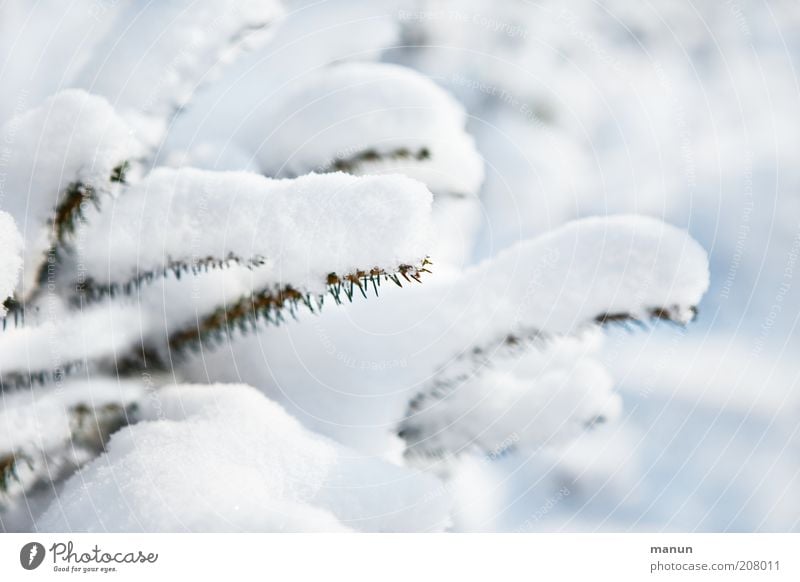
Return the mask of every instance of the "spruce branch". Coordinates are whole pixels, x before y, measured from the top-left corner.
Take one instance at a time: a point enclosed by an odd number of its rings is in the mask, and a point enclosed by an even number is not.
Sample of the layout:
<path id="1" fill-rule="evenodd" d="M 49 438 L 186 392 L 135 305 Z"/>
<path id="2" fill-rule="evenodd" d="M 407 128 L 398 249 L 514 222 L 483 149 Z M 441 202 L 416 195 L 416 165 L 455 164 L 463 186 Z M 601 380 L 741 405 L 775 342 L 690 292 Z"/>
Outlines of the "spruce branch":
<path id="1" fill-rule="evenodd" d="M 193 326 L 172 333 L 169 338 L 169 347 L 179 352 L 197 348 L 206 341 L 218 343 L 229 337 L 234 330 L 244 334 L 257 330 L 259 324 L 280 325 L 286 321 L 286 313 L 294 319 L 302 306 L 314 313 L 321 309 L 326 295 L 330 295 L 338 306 L 345 299 L 351 303 L 357 292 L 366 299 L 370 290 L 377 296 L 382 282 L 391 282 L 402 288 L 404 281 L 421 283 L 421 274 L 430 272 L 431 261 L 426 257 L 419 266 L 403 264 L 391 272 L 378 267 L 367 270 L 360 270 L 341 276 L 331 272 L 326 278 L 326 292 L 317 294 L 301 291 L 289 285 L 270 286 L 246 296 L 231 304 L 219 308 Z"/>
<path id="2" fill-rule="evenodd" d="M 98 407 L 83 403 L 79 403 L 69 408 L 68 412 L 70 431 L 68 438 L 44 450 L 32 449 L 0 452 L 0 493 L 8 497 L 28 493 L 38 486 L 57 482 L 68 476 L 78 468 L 104 451 L 109 438 L 114 432 L 135 421 L 138 408 L 136 402 L 127 405 L 111 402 Z M 0 506 L 3 500 L 0 496 Z"/>
<path id="3" fill-rule="evenodd" d="M 11 324 L 12 319 L 13 321 L 13 329 L 24 325 L 25 317 L 24 318 L 25 313 L 20 302 L 13 297 L 8 297 L 2 304 L 7 314 L 0 320 L 0 327 L 4 332 Z"/>
<path id="4" fill-rule="evenodd" d="M 96 209 L 100 208 L 100 192 L 107 192 L 110 188 L 95 186 L 78 180 L 69 184 L 65 190 L 61 202 L 55 209 L 52 216 L 48 221 L 50 229 L 50 246 L 44 254 L 36 275 L 36 283 L 25 299 L 17 305 L 17 309 L 25 310 L 27 304 L 34 302 L 51 282 L 56 280 L 65 256 L 71 252 L 70 240 L 79 225 L 85 222 L 87 209 L 90 204 Z M 131 164 L 125 159 L 113 168 L 108 179 L 110 184 L 126 184 L 126 176 Z"/>
<path id="5" fill-rule="evenodd" d="M 73 311 L 62 317 L 52 317 L 45 313 L 28 324 L 21 324 L 0 334 L 0 392 L 10 391 L 14 389 L 60 382 L 67 377 L 81 370 L 89 372 L 106 370 L 110 364 L 117 361 L 118 355 L 127 352 L 133 346 L 141 344 L 141 331 L 139 314 L 135 307 L 117 302 L 109 303 Z M 19 313 L 20 318 L 25 315 L 24 311 Z M 112 333 L 102 333 L 114 329 Z"/>
<path id="6" fill-rule="evenodd" d="M 483 160 L 466 128 L 467 116 L 462 106 L 450 95 L 429 78 L 409 68 L 387 63 L 338 63 L 296 80 L 285 90 L 280 91 L 259 126 L 276 137 L 267 154 L 259 155 L 262 169 L 266 175 L 282 178 L 298 176 L 311 171 L 324 172 L 340 171 L 359 175 L 382 172 L 390 169 L 422 181 L 437 196 L 467 198 L 477 195 L 484 177 Z M 259 145 L 254 138 L 253 147 L 257 150 Z"/>
<path id="7" fill-rule="evenodd" d="M 44 253 L 37 269 L 35 280 L 35 285 L 28 293 L 24 300 L 17 304 L 17 309 L 24 312 L 28 304 L 35 302 L 41 295 L 51 281 L 55 281 L 66 251 L 68 237 L 74 233 L 78 223 L 85 219 L 85 203 L 91 203 L 97 206 L 97 192 L 95 188 L 78 181 L 69 184 L 64 193 L 62 202 L 58 205 L 49 221 L 50 231 L 50 245 Z"/>
<path id="8" fill-rule="evenodd" d="M 131 166 L 129 161 L 125 160 L 118 165 L 112 169 L 112 172 L 109 180 L 113 183 L 127 184 L 126 183 L 127 174 Z"/>
<path id="9" fill-rule="evenodd" d="M 337 158 L 328 166 L 322 169 L 323 172 L 335 172 L 339 171 L 353 174 L 360 172 L 365 164 L 372 164 L 381 162 L 418 161 L 426 161 L 431 159 L 431 153 L 429 148 L 425 147 L 414 150 L 404 147 L 400 147 L 395 149 L 383 152 L 373 148 L 367 149 L 350 156 Z"/>
<path id="10" fill-rule="evenodd" d="M 681 326 L 684 326 L 693 321 L 697 317 L 698 309 L 695 305 L 686 307 L 678 305 L 672 305 L 665 307 L 653 307 L 645 309 L 643 315 L 638 315 L 631 312 L 624 312 L 606 313 L 600 314 L 594 318 L 594 322 L 602 326 L 615 325 L 621 325 L 627 329 L 631 324 L 640 327 L 646 327 L 648 321 L 661 321 Z"/>
<path id="11" fill-rule="evenodd" d="M 234 266 L 262 269 L 262 282 L 284 280 L 297 287 L 310 287 L 317 283 L 307 280 L 292 257 L 310 253 L 315 236 L 341 241 L 334 247 L 323 247 L 313 253 L 313 273 L 349 270 L 351 265 L 378 264 L 400 257 L 421 257 L 426 252 L 431 194 L 422 183 L 399 176 L 352 176 L 342 173 L 312 174 L 292 180 L 273 180 L 254 173 L 159 168 L 92 216 L 77 235 L 83 243 L 76 251 L 76 260 L 83 268 L 76 295 L 89 300 L 136 291 L 142 284 L 168 276 L 181 277 Z M 370 224 L 368 240 L 352 227 L 353 217 L 366 212 Z M 264 211 L 272 204 L 280 205 L 281 212 Z"/>
<path id="12" fill-rule="evenodd" d="M 77 404 L 71 408 L 71 423 L 72 431 L 71 440 L 77 445 L 97 453 L 101 452 L 112 434 L 130 423 L 135 418 L 138 406 L 135 402 L 125 405 L 111 401 L 99 407 L 93 407 L 85 403 Z"/>
<path id="13" fill-rule="evenodd" d="M 49 369 L 40 369 L 25 371 L 13 371 L 0 373 L 0 393 L 10 390 L 29 388 L 35 386 L 43 386 L 48 384 L 61 382 L 67 377 L 86 368 L 86 363 L 82 360 L 75 360 L 60 364 L 56 367 Z"/>
<path id="14" fill-rule="evenodd" d="M 9 489 L 12 480 L 17 482 L 21 482 L 18 469 L 20 463 L 25 461 L 32 470 L 32 465 L 29 459 L 25 456 L 12 453 L 0 455 L 0 493 L 6 493 Z"/>
<path id="15" fill-rule="evenodd" d="M 406 455 L 410 457 L 429 458 L 443 458 L 450 454 L 458 454 L 465 451 L 446 451 L 439 443 L 439 439 L 431 439 L 431 429 L 420 418 L 427 409 L 440 405 L 461 386 L 492 368 L 496 368 L 512 358 L 520 356 L 532 349 L 543 350 L 561 334 L 552 334 L 531 328 L 518 330 L 486 344 L 474 347 L 461 353 L 440 369 L 421 391 L 416 394 L 409 402 L 404 420 L 399 425 L 397 433 L 406 443 Z M 644 309 L 640 315 L 634 312 L 601 313 L 577 329 L 584 330 L 593 327 L 605 327 L 611 325 L 620 325 L 629 330 L 631 325 L 642 328 L 654 321 L 668 322 L 683 327 L 696 317 L 698 310 L 696 306 L 671 305 L 666 307 L 653 307 Z M 584 424 L 584 428 L 590 429 L 606 421 L 601 415 L 591 419 Z M 484 450 L 486 454 L 498 454 L 493 450 Z"/>
<path id="16" fill-rule="evenodd" d="M 219 270 L 237 266 L 253 269 L 265 265 L 265 258 L 258 256 L 247 258 L 243 258 L 230 253 L 227 257 L 223 258 L 209 256 L 195 259 L 188 262 L 181 260 L 171 260 L 160 269 L 140 272 L 134 277 L 122 283 L 113 282 L 102 284 L 89 277 L 74 286 L 75 295 L 71 302 L 93 302 L 120 295 L 131 295 L 140 289 L 143 284 L 148 284 L 171 275 L 179 280 L 186 275 L 196 276 L 214 270 Z"/>
<path id="17" fill-rule="evenodd" d="M 97 185 L 87 184 L 81 181 L 76 181 L 69 184 L 65 190 L 62 202 L 56 208 L 54 214 L 50 221 L 53 243 L 55 245 L 64 245 L 69 236 L 73 235 L 78 224 L 84 222 L 86 218 L 85 214 L 88 204 L 94 205 L 95 209 L 100 209 L 99 197 L 101 192 L 106 192 L 110 189 Z M 126 178 L 131 165 L 129 160 L 123 160 L 113 167 L 108 178 L 110 184 L 126 184 Z"/>
<path id="18" fill-rule="evenodd" d="M 64 193 L 64 199 L 57 207 L 50 222 L 53 234 L 53 242 L 60 245 L 64 243 L 68 235 L 73 234 L 77 224 L 85 218 L 85 203 L 91 203 L 98 208 L 98 194 L 95 187 L 79 182 L 70 183 Z M 116 167 L 114 173 L 110 179 L 114 182 L 114 175 L 118 175 Z"/>

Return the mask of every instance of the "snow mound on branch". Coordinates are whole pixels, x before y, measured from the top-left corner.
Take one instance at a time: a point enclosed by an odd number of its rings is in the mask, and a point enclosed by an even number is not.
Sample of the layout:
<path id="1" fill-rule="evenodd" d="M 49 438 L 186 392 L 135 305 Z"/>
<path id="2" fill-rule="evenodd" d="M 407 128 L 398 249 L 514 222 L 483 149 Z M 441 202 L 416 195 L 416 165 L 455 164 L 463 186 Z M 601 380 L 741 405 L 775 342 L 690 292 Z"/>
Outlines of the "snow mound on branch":
<path id="1" fill-rule="evenodd" d="M 528 454 L 542 447 L 554 447 L 562 445 L 593 426 L 615 420 L 621 410 L 621 399 L 612 392 L 614 382 L 603 365 L 595 358 L 600 342 L 596 333 L 582 336 L 558 338 L 537 348 L 495 358 L 486 369 L 452 385 L 439 387 L 440 397 L 420 401 L 418 408 L 402 423 L 401 429 L 412 453 L 460 453 L 474 450 L 480 453 L 498 456 L 509 450 L 520 450 Z"/>
<path id="2" fill-rule="evenodd" d="M 38 266 L 44 249 L 49 246 L 47 224 L 58 205 L 64 201 L 66 189 L 72 184 L 79 182 L 101 192 L 110 190 L 112 172 L 121 163 L 141 155 L 141 146 L 133 136 L 131 129 L 116 113 L 105 99 L 77 90 L 65 90 L 49 98 L 40 106 L 13 118 L 0 129 L 0 142 L 9 144 L 9 156 L 4 187 L 6 194 L 0 201 L 1 207 L 12 215 L 23 232 L 26 242 L 26 284 Z"/>
<path id="3" fill-rule="evenodd" d="M 145 422 L 126 428 L 112 437 L 106 453 L 69 480 L 63 492 L 38 521 L 37 528 L 47 531 L 339 531 L 347 529 L 370 531 L 439 531 L 448 523 L 449 501 L 435 478 L 357 454 L 309 432 L 280 408 L 250 387 L 239 385 L 179 386 L 161 390 L 142 405 Z"/>
<path id="4" fill-rule="evenodd" d="M 292 180 L 275 180 L 244 172 L 215 172 L 192 169 L 159 169 L 89 219 L 76 235 L 84 252 L 81 260 L 90 278 L 102 284 L 125 282 L 147 272 L 160 272 L 172 262 L 193 264 L 211 257 L 224 260 L 233 255 L 245 262 L 256 260 L 264 263 L 255 273 L 259 280 L 290 285 L 309 291 L 324 291 L 327 274 L 335 272 L 340 275 L 378 267 L 390 270 L 404 263 L 420 263 L 429 250 L 431 194 L 423 184 L 400 175 L 359 177 L 342 174 L 309 175 Z"/>
<path id="5" fill-rule="evenodd" d="M 709 267 L 706 251 L 684 231 L 653 218 L 634 215 L 621 215 L 609 217 L 595 217 L 574 221 L 532 240 L 519 243 L 468 271 L 459 285 L 482 289 L 465 309 L 501 334 L 520 330 L 537 330 L 553 334 L 571 333 L 600 317 L 608 315 L 626 315 L 633 319 L 646 320 L 653 316 L 651 309 L 667 309 L 673 322 L 686 323 L 693 318 L 696 307 L 709 285 Z M 487 310 L 486 305 L 494 305 L 496 309 Z"/>
<path id="6" fill-rule="evenodd" d="M 93 48 L 92 56 L 74 80 L 77 84 L 111 100 L 124 115 L 141 122 L 135 125 L 145 131 L 144 142 L 155 144 L 165 128 L 167 119 L 188 102 L 198 86 L 213 79 L 221 65 L 231 62 L 241 50 L 266 39 L 266 32 L 284 12 L 278 0 L 247 0 L 223 5 L 209 0 L 170 0 L 163 2 L 146 4 L 131 3 L 116 12 L 117 21 L 125 24 L 122 31 L 115 29 Z"/>
<path id="7" fill-rule="evenodd" d="M 23 246 L 23 240 L 17 229 L 13 218 L 7 213 L 0 211 L 0 317 L 5 316 L 7 310 L 3 305 L 4 301 L 14 293 L 22 263 L 21 253 Z"/>
<path id="8" fill-rule="evenodd" d="M 465 131 L 466 115 L 464 109 L 447 93 L 427 78 L 412 70 L 395 65 L 374 63 L 348 63 L 319 70 L 293 84 L 273 101 L 265 118 L 253 126 L 252 144 L 259 153 L 263 170 L 271 176 L 293 176 L 339 168 L 356 173 L 374 173 L 398 172 L 423 181 L 436 193 L 475 195 L 483 180 L 483 163 L 471 137 Z"/>
<path id="9" fill-rule="evenodd" d="M 111 105 L 104 98 L 88 94 L 81 90 L 70 89 L 61 92 L 47 99 L 42 105 L 11 119 L 0 131 L 3 141 L 10 144 L 11 159 L 8 167 L 3 208 L 11 213 L 27 232 L 44 224 L 61 201 L 66 187 L 71 183 L 80 182 L 100 189 L 110 181 L 113 169 L 122 162 L 138 155 L 141 151 L 128 125 L 118 117 Z"/>

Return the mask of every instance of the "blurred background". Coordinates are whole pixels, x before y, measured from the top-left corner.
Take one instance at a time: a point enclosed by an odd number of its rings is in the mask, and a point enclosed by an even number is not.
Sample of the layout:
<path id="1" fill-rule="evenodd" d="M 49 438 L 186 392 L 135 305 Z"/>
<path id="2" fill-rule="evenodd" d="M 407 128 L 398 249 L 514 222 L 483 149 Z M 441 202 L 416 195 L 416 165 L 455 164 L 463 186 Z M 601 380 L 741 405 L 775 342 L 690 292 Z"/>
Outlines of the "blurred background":
<path id="1" fill-rule="evenodd" d="M 478 235 L 462 261 L 470 263 L 575 218 L 600 214 L 637 213 L 655 216 L 688 230 L 710 252 L 712 283 L 695 324 L 686 330 L 662 325 L 645 333 L 610 330 L 603 357 L 616 380 L 626 408 L 622 421 L 586 434 L 564 450 L 468 461 L 452 485 L 458 504 L 456 528 L 474 531 L 796 531 L 800 529 L 800 362 L 796 329 L 800 315 L 800 83 L 796 69 L 800 52 L 800 3 L 790 0 L 642 0 L 571 0 L 567 2 L 512 0 L 286 0 L 286 22 L 266 44 L 225 69 L 219 81 L 206 87 L 174 121 L 157 161 L 168 165 L 191 164 L 217 168 L 246 167 L 252 130 L 242 121 L 293 80 L 335 61 L 379 60 L 413 67 L 453 93 L 469 112 L 469 130 L 485 160 L 486 178 L 480 197 Z M 60 89 L 101 32 L 118 25 L 98 0 L 96 17 L 88 21 L 75 2 L 3 3 L 0 21 L 0 122 Z"/>

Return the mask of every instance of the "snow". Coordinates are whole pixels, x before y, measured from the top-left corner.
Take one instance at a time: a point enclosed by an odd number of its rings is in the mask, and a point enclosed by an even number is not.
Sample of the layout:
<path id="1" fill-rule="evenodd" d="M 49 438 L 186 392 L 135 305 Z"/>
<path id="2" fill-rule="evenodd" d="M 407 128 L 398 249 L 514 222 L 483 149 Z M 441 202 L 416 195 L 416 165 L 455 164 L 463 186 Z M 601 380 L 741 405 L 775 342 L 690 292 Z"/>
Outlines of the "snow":
<path id="1" fill-rule="evenodd" d="M 602 186 L 607 179 L 592 163 L 592 150 L 582 141 L 576 139 L 561 127 L 522 122 L 519 112 L 499 109 L 488 111 L 482 121 L 473 128 L 484 154 L 487 174 L 480 198 L 484 215 L 484 227 L 477 238 L 478 258 L 484 258 L 521 240 L 537 236 L 570 220 L 598 213 L 610 213 L 609 208 L 602 212 L 602 202 L 610 197 Z M 647 213 L 637 207 L 624 207 L 621 211 Z"/>
<path id="2" fill-rule="evenodd" d="M 71 183 L 79 181 L 103 190 L 110 188 L 111 171 L 122 162 L 138 155 L 140 151 L 129 126 L 118 117 L 111 106 L 104 98 L 92 95 L 80 90 L 65 90 L 47 99 L 43 104 L 8 121 L 1 130 L 3 142 L 11 144 L 3 208 L 12 214 L 27 231 L 44 223 L 62 199 L 64 189 Z"/>
<path id="3" fill-rule="evenodd" d="M 217 141 L 205 141 L 193 144 L 188 151 L 171 150 L 162 165 L 174 168 L 189 167 L 206 170 L 229 171 L 240 171 L 257 172 L 257 166 L 249 153 L 232 142 Z"/>
<path id="4" fill-rule="evenodd" d="M 14 217 L 26 241 L 24 284 L 29 285 L 42 260 L 42 254 L 49 245 L 47 224 L 55 209 L 64 199 L 65 191 L 70 184 L 80 182 L 95 189 L 100 194 L 110 192 L 112 188 L 111 177 L 113 169 L 122 162 L 136 158 L 142 151 L 130 128 L 115 112 L 106 100 L 79 90 L 65 90 L 45 100 L 43 104 L 11 119 L 0 130 L 0 142 L 7 145 L 4 173 L 3 196 L 0 200 L 0 208 Z"/>
<path id="5" fill-rule="evenodd" d="M 435 194 L 476 195 L 483 179 L 483 165 L 472 138 L 465 131 L 466 116 L 462 107 L 448 94 L 427 78 L 411 70 L 394 65 L 374 63 L 345 63 L 325 68 L 295 80 L 271 100 L 269 110 L 252 127 L 248 143 L 252 151 L 256 151 L 263 170 L 273 176 L 292 176 L 333 168 L 337 161 L 353 161 L 353 171 L 360 174 L 400 173 L 424 181 Z M 376 153 L 378 159 L 361 158 L 368 153 Z M 402 150 L 406 155 L 392 155 Z"/>
<path id="6" fill-rule="evenodd" d="M 171 0 L 147 6 L 132 3 L 121 6 L 114 15 L 121 27 L 98 42 L 88 60 L 71 82 L 108 99 L 139 130 L 142 141 L 155 147 L 162 137 L 170 117 L 185 104 L 200 85 L 214 78 L 222 65 L 232 61 L 243 48 L 250 48 L 262 42 L 283 11 L 278 0 L 248 0 L 229 4 L 221 9 L 218 3 L 208 0 Z"/>
<path id="7" fill-rule="evenodd" d="M 210 257 L 222 260 L 232 256 L 246 263 L 257 260 L 265 262 L 253 275 L 265 283 L 289 285 L 308 291 L 324 292 L 327 274 L 334 272 L 343 275 L 377 267 L 392 271 L 402 264 L 419 265 L 429 251 L 431 194 L 423 184 L 399 175 L 358 177 L 343 174 L 309 175 L 293 180 L 275 180 L 243 172 L 214 172 L 191 169 L 158 169 L 91 217 L 76 236 L 87 275 L 100 284 L 124 283 L 146 272 L 160 272 L 172 262 L 192 264 Z"/>
<path id="8" fill-rule="evenodd" d="M 638 386 L 644 393 L 657 393 L 664 398 L 677 398 L 690 402 L 701 402 L 706 406 L 723 410 L 730 414 L 747 414 L 754 417 L 769 418 L 778 410 L 800 410 L 800 394 L 797 390 L 798 370 L 789 359 L 776 359 L 775 354 L 785 354 L 793 348 L 786 344 L 754 346 L 738 338 L 731 338 L 721 334 L 697 335 L 676 332 L 657 335 L 644 342 L 633 342 L 620 334 L 615 334 L 606 348 L 606 359 L 614 377 L 624 379 L 625 385 Z M 702 349 L 702 357 L 697 356 Z"/>
<path id="9" fill-rule="evenodd" d="M 13 218 L 7 213 L 0 211 L 0 317 L 4 316 L 6 312 L 3 302 L 12 295 L 16 286 L 22 264 L 22 254 L 23 240 L 17 229 Z"/>
<path id="10" fill-rule="evenodd" d="M 40 531 L 339 531 L 350 529 L 365 531 L 439 531 L 448 524 L 448 497 L 439 493 L 440 483 L 433 477 L 359 455 L 303 429 L 298 422 L 250 387 L 231 385 L 165 387 L 146 400 L 142 411 L 145 421 L 114 434 L 106 452 L 70 479 L 59 497 L 35 524 Z"/>

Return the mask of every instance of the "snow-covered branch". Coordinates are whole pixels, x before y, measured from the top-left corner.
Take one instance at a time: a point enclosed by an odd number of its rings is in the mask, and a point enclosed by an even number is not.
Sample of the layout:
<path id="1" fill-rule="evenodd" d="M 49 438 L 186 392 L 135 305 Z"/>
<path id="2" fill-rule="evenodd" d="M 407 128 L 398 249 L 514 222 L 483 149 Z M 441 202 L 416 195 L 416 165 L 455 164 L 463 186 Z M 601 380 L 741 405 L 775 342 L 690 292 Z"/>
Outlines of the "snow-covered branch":
<path id="1" fill-rule="evenodd" d="M 310 171 L 345 171 L 356 174 L 401 173 L 424 182 L 435 194 L 475 196 L 483 179 L 483 164 L 472 139 L 465 130 L 466 114 L 462 106 L 432 81 L 416 72 L 396 65 L 373 63 L 347 63 L 324 68 L 293 83 L 272 103 L 266 116 L 253 125 L 259 132 L 251 137 L 253 149 L 257 151 L 262 169 L 269 175 L 280 177 L 301 175 Z"/>
<path id="2" fill-rule="evenodd" d="M 133 136 L 131 129 L 115 112 L 105 99 L 77 90 L 65 90 L 49 98 L 41 105 L 10 120 L 0 131 L 0 140 L 11 145 L 8 149 L 8 168 L 5 174 L 3 209 L 10 213 L 25 234 L 25 260 L 21 294 L 25 300 L 41 283 L 43 265 L 49 250 L 55 255 L 57 248 L 72 231 L 90 206 L 97 203 L 100 196 L 111 192 L 123 181 L 127 161 L 138 157 L 142 152 L 141 146 Z"/>
<path id="3" fill-rule="evenodd" d="M 25 324 L 0 332 L 0 389 L 29 386 L 33 383 L 60 382 L 67 375 L 79 369 L 90 367 L 98 363 L 110 363 L 113 369 L 115 360 L 139 344 L 142 322 L 135 306 L 112 304 L 98 304 L 80 311 L 69 312 L 55 306 L 52 313 L 46 313 L 47 317 L 28 317 Z"/>
<path id="4" fill-rule="evenodd" d="M 252 266 L 255 280 L 274 285 L 289 286 L 309 292 L 324 292 L 329 273 L 347 274 L 376 267 L 392 271 L 401 264 L 420 264 L 427 254 L 431 195 L 424 185 L 401 176 L 356 177 L 343 174 L 311 175 L 293 180 L 275 180 L 243 172 L 215 172 L 190 169 L 159 169 L 93 214 L 75 235 L 77 258 L 93 286 L 125 288 L 173 269 L 198 269 L 230 262 Z"/>
<path id="5" fill-rule="evenodd" d="M 168 342 L 170 348 L 179 352 L 187 348 L 199 349 L 201 342 L 218 343 L 231 336 L 232 330 L 244 333 L 257 330 L 260 322 L 279 325 L 286 321 L 285 311 L 296 320 L 298 309 L 302 306 L 313 312 L 320 310 L 326 297 L 325 293 L 300 291 L 290 286 L 281 287 L 272 285 L 255 291 L 218 309 L 184 328 L 171 332 Z M 418 266 L 403 264 L 390 271 L 375 266 L 368 271 L 358 271 L 341 276 L 332 272 L 326 277 L 327 291 L 335 303 L 340 304 L 345 300 L 352 301 L 357 293 L 367 299 L 369 292 L 379 296 L 379 287 L 385 282 L 402 287 L 404 282 L 422 282 L 422 274 L 431 272 L 426 268 L 430 263 L 426 257 Z"/>
<path id="6" fill-rule="evenodd" d="M 588 218 L 572 222 L 532 240 L 519 243 L 467 271 L 456 284 L 467 289 L 478 289 L 478 294 L 466 293 L 464 319 L 484 321 L 486 330 L 494 329 L 492 336 L 498 339 L 511 335 L 529 335 L 533 333 L 566 334 L 575 332 L 594 322 L 602 323 L 623 320 L 665 319 L 684 325 L 695 316 L 696 307 L 709 285 L 708 262 L 705 251 L 683 231 L 658 220 L 642 216 L 620 216 Z"/>
<path id="7" fill-rule="evenodd" d="M 456 284 L 465 290 L 465 302 L 454 301 L 461 323 L 484 331 L 492 340 L 464 345 L 437 368 L 426 387 L 412 400 L 400 431 L 411 451 L 438 455 L 466 450 L 472 446 L 495 452 L 510 438 L 516 445 L 531 448 L 559 442 L 565 434 L 607 420 L 620 405 L 610 391 L 613 382 L 586 350 L 585 342 L 563 337 L 587 334 L 590 327 L 602 324 L 664 320 L 683 325 L 692 320 L 709 283 L 708 263 L 705 251 L 683 231 L 656 220 L 636 215 L 578 220 L 530 242 L 521 243 L 466 273 Z"/>
<path id="8" fill-rule="evenodd" d="M 4 405 L 0 412 L 0 507 L 5 506 L 10 499 L 28 493 L 37 486 L 49 486 L 72 473 L 75 468 L 90 460 L 102 451 L 109 436 L 130 421 L 136 409 L 136 403 L 144 394 L 144 388 L 137 383 L 105 380 L 69 381 L 60 386 L 43 388 L 36 391 L 19 391 L 2 395 Z"/>
<path id="9" fill-rule="evenodd" d="M 577 336 L 555 337 L 537 342 L 497 346 L 495 350 L 452 363 L 410 401 L 406 417 L 400 424 L 399 434 L 407 443 L 406 455 L 416 460 L 433 457 L 439 459 L 470 452 L 496 457 L 514 450 L 521 450 L 528 454 L 540 448 L 561 446 L 594 426 L 615 420 L 621 410 L 621 400 L 613 390 L 615 383 L 597 357 L 601 338 L 599 332 L 587 331 Z"/>
<path id="10" fill-rule="evenodd" d="M 431 234 L 430 219 L 431 194 L 424 185 L 406 177 L 394 175 L 359 177 L 338 173 L 306 176 L 292 180 L 274 180 L 250 173 L 160 169 L 92 213 L 74 234 L 73 247 L 78 287 L 91 298 L 135 292 L 143 303 L 161 304 L 177 294 L 183 307 L 171 306 L 173 317 L 167 332 L 171 346 L 178 348 L 208 337 L 251 326 L 259 320 L 278 322 L 300 304 L 313 309 L 329 291 L 337 302 L 387 281 L 413 280 L 426 270 L 428 246 Z M 198 276 L 190 297 L 180 279 L 183 272 Z M 170 275 L 160 288 L 150 290 L 140 285 Z M 213 276 L 207 270 L 227 266 L 231 276 Z M 153 329 L 165 327 L 153 321 Z"/>

